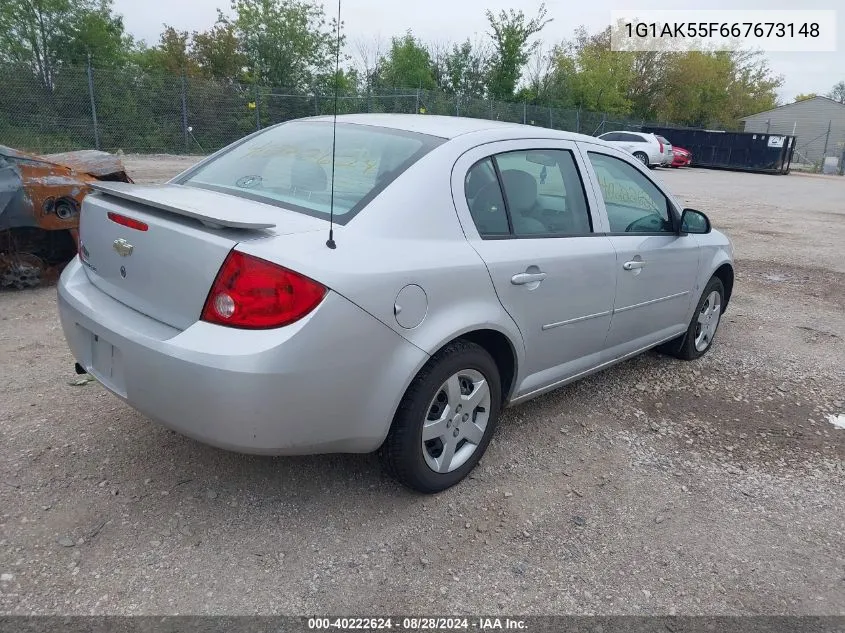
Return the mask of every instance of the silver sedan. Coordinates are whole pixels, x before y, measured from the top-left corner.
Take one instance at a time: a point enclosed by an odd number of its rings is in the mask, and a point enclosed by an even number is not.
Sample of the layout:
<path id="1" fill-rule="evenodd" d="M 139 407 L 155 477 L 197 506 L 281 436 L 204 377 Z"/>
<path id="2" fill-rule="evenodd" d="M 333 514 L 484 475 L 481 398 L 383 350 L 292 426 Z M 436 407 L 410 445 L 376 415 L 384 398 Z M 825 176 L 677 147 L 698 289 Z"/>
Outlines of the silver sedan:
<path id="1" fill-rule="evenodd" d="M 284 454 L 379 451 L 386 468 L 403 483 L 422 492 L 438 492 L 463 480 L 485 452 L 503 407 L 517 404 L 657 346 L 680 359 L 695 360 L 710 348 L 734 286 L 733 251 L 729 239 L 713 229 L 704 213 L 684 208 L 635 158 L 595 138 L 533 127 L 462 118 L 372 114 L 323 118 L 295 120 L 262 130 L 214 154 L 164 185 L 99 183 L 82 205 L 79 255 L 63 272 L 57 294 L 63 330 L 80 372 L 90 372 L 111 392 L 148 417 L 197 440 L 238 452 Z"/>

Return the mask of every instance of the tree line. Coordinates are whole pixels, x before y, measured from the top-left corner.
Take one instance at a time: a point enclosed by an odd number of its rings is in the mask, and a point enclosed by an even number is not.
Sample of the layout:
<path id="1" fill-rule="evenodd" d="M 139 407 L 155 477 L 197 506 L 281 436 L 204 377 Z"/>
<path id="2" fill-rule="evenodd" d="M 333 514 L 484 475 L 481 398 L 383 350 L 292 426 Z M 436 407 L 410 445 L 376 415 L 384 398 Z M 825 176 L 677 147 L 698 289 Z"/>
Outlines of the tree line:
<path id="1" fill-rule="evenodd" d="M 336 23 L 315 0 L 232 0 L 229 14 L 219 10 L 215 24 L 206 31 L 186 32 L 165 24 L 158 42 L 151 45 L 135 39 L 125 31 L 122 17 L 114 12 L 111 0 L 4 0 L 0 5 L 0 63 L 26 65 L 48 93 L 65 70 L 89 64 L 97 68 L 144 73 L 162 73 L 242 84 L 272 85 L 300 93 L 358 95 L 402 88 L 433 90 L 462 97 L 490 99 L 599 112 L 624 117 L 666 121 L 684 125 L 733 126 L 743 116 L 775 107 L 782 78 L 774 74 L 762 53 L 751 51 L 690 52 L 612 52 L 609 28 L 595 34 L 579 27 L 564 41 L 548 45 L 541 40 L 545 28 L 552 20 L 543 4 L 533 16 L 521 10 L 486 11 L 487 31 L 481 38 L 456 43 L 424 42 L 411 31 L 388 38 L 360 38 L 349 42 L 341 24 L 341 67 L 335 73 Z M 845 102 L 845 82 L 838 83 L 829 96 Z"/>

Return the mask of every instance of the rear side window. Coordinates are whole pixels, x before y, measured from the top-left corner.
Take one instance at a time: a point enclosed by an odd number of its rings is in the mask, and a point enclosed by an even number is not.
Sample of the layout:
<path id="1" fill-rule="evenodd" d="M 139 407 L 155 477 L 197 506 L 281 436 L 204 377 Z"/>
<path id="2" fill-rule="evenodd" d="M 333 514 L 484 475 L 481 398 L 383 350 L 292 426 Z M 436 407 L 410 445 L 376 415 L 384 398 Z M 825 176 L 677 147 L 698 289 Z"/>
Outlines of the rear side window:
<path id="1" fill-rule="evenodd" d="M 389 184 L 424 155 L 443 142 L 442 138 L 385 128 L 351 124 L 337 124 L 334 166 L 332 160 L 333 127 L 330 122 L 308 121 L 294 121 L 271 128 L 237 145 L 181 180 L 180 184 L 210 189 L 283 207 L 314 216 L 328 218 L 331 206 L 331 182 L 333 168 L 335 173 L 334 192 L 334 213 L 336 222 L 343 225 Z"/>
<path id="2" fill-rule="evenodd" d="M 465 195 L 476 227 L 480 235 L 488 237 L 507 236 L 511 233 L 504 200 L 492 159 L 487 158 L 474 165 L 469 171 L 465 180 Z"/>
<path id="3" fill-rule="evenodd" d="M 593 230 L 582 182 L 572 153 L 566 150 L 551 150 L 541 149 L 502 153 L 479 162 L 468 173 L 465 186 L 468 205 L 474 222 L 482 237 L 563 237 L 589 234 Z"/>
<path id="4" fill-rule="evenodd" d="M 621 134 L 619 135 L 624 138 L 621 139 L 627 142 L 632 142 L 643 143 L 648 142 L 644 138 L 638 135 L 629 133 Z"/>

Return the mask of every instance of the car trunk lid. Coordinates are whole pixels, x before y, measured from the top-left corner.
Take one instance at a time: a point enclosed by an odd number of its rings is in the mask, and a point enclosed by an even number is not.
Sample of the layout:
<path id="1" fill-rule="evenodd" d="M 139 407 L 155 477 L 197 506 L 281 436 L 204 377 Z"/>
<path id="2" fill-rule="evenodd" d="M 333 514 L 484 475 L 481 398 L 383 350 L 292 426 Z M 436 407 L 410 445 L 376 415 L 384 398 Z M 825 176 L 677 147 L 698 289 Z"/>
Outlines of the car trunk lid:
<path id="1" fill-rule="evenodd" d="M 80 255 L 90 281 L 102 291 L 124 304 L 150 317 L 179 329 L 184 329 L 197 321 L 214 280 L 227 255 L 238 243 L 271 239 L 275 236 L 322 230 L 327 225 L 324 221 L 285 209 L 224 194 L 182 185 L 135 185 L 123 183 L 95 183 L 95 192 L 85 198 L 80 221 Z"/>

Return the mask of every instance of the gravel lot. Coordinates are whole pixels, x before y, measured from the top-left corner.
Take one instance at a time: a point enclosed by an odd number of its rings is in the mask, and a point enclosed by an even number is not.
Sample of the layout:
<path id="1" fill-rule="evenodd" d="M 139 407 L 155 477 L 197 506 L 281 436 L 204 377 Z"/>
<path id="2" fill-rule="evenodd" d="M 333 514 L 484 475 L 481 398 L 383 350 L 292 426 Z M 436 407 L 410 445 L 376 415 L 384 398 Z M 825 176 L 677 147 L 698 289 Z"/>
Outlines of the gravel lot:
<path id="1" fill-rule="evenodd" d="M 699 362 L 684 363 L 650 353 L 506 413 L 489 450 L 471 480 L 434 498 L 411 494 L 382 475 L 374 456 L 268 458 L 237 455 L 203 446 L 145 420 L 94 383 L 79 386 L 56 317 L 54 287 L 0 295 L 0 612 L 22 614 L 262 613 L 295 614 L 461 613 L 466 614 L 845 614 L 845 432 L 828 422 L 828 415 L 845 413 L 845 178 L 771 176 L 691 169 L 658 171 L 658 176 L 735 240 L 739 269 L 734 296 L 713 350 Z M 191 157 L 129 157 L 126 163 L 138 181 L 164 180 L 191 164 Z"/>

